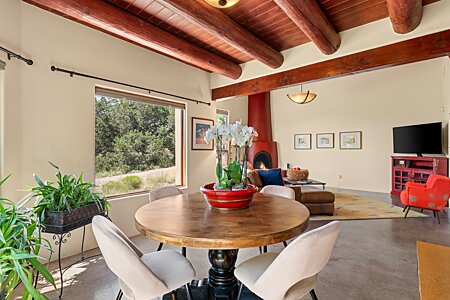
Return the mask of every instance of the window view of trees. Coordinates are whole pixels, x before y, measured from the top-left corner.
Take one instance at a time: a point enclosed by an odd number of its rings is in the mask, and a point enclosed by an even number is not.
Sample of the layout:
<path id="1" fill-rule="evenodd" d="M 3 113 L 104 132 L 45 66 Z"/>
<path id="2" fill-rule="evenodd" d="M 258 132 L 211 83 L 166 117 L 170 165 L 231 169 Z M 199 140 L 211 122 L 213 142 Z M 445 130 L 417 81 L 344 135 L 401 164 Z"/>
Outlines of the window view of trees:
<path id="1" fill-rule="evenodd" d="M 216 112 L 216 124 L 219 125 L 228 125 L 229 122 L 228 117 L 228 111 L 220 110 L 218 109 Z"/>
<path id="2" fill-rule="evenodd" d="M 157 187 L 175 184 L 175 109 L 170 107 L 154 105 L 132 101 L 122 98 L 116 98 L 101 96 L 97 96 L 95 102 L 96 119 L 95 134 L 96 184 L 105 195 L 119 194 L 143 190 L 147 190 Z"/>

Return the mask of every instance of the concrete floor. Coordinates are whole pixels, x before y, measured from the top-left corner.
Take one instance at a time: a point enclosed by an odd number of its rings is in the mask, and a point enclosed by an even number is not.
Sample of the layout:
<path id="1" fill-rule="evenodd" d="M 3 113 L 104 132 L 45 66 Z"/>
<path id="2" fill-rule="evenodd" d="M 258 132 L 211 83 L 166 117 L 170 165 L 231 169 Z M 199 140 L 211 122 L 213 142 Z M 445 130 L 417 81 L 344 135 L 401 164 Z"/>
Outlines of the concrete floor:
<path id="1" fill-rule="evenodd" d="M 416 248 L 416 241 L 423 241 L 450 246 L 450 227 L 449 216 L 441 214 L 441 224 L 439 225 L 430 212 L 423 212 L 432 216 L 428 218 L 421 218 L 366 220 L 342 221 L 341 231 L 329 263 L 319 275 L 319 282 L 316 292 L 319 299 L 331 299 L 335 300 L 346 299 L 409 299 L 419 299 Z M 117 279 L 106 266 L 102 257 L 98 256 L 76 265 L 65 273 L 64 299 L 114 299 L 118 291 Z M 187 256 L 194 266 L 197 273 L 197 279 L 206 277 L 209 266 L 206 250 L 194 249 L 188 249 Z M 143 252 L 155 251 L 158 243 L 147 239 L 141 236 L 137 236 L 132 239 Z M 360 195 L 388 202 L 392 202 L 389 194 L 355 191 L 347 191 Z M 244 249 L 239 252 L 238 262 L 259 254 L 258 249 Z M 41 288 L 50 299 L 58 299 L 57 294 L 46 287 Z M 322 221 L 310 221 L 310 229 L 318 227 L 326 223 Z M 74 257 L 64 260 L 63 266 L 69 264 L 79 258 Z M 282 245 L 269 246 L 269 251 L 276 250 L 282 250 Z M 97 254 L 98 249 L 87 252 L 87 256 Z M 180 250 L 179 247 L 165 246 L 165 249 L 173 249 Z M 52 264 L 51 269 L 56 270 L 56 264 Z M 303 299 L 310 299 L 309 294 Z M 398 201 L 393 202 L 398 205 Z"/>

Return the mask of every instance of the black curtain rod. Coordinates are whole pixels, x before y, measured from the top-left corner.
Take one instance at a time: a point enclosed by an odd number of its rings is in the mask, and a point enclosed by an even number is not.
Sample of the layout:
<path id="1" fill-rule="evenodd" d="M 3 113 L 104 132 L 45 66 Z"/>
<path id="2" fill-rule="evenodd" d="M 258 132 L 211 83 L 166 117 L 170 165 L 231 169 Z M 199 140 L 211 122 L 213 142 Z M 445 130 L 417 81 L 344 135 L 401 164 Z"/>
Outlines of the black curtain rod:
<path id="1" fill-rule="evenodd" d="M 20 55 L 13 52 L 5 48 L 1 47 L 0 46 L 0 51 L 7 53 L 7 56 L 8 60 L 11 60 L 11 58 L 16 58 L 23 61 L 29 65 L 33 65 L 33 60 L 25 58 Z"/>
<path id="2" fill-rule="evenodd" d="M 74 71 L 63 69 L 53 66 L 51 66 L 51 70 L 54 71 L 65 73 L 69 74 L 72 78 L 75 74 L 77 76 L 89 78 L 103 81 L 116 84 L 134 88 L 147 91 L 149 93 L 155 92 L 156 93 L 181 99 L 188 101 L 194 102 L 198 104 L 204 104 L 209 106 L 212 104 L 207 102 L 206 102 L 189 98 L 156 90 L 138 86 L 130 84 L 112 80 L 95 76 L 81 73 Z"/>

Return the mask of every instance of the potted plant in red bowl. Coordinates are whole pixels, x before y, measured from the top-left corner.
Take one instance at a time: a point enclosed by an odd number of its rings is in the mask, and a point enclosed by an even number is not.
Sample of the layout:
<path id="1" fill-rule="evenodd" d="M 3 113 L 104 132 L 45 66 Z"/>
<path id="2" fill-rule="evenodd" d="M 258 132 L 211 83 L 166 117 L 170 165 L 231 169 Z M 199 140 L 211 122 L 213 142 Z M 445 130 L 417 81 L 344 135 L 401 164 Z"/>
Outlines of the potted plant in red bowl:
<path id="1" fill-rule="evenodd" d="M 253 140 L 258 134 L 252 127 L 242 126 L 240 122 L 236 122 L 235 124 L 214 126 L 207 131 L 205 139 L 208 143 L 213 140 L 216 142 L 216 151 L 217 155 L 216 172 L 217 182 L 207 184 L 200 189 L 210 207 L 214 209 L 233 210 L 247 208 L 250 204 L 257 189 L 254 185 L 247 184 L 247 154 Z M 223 151 L 225 145 L 228 145 L 228 152 L 226 167 L 223 166 Z"/>

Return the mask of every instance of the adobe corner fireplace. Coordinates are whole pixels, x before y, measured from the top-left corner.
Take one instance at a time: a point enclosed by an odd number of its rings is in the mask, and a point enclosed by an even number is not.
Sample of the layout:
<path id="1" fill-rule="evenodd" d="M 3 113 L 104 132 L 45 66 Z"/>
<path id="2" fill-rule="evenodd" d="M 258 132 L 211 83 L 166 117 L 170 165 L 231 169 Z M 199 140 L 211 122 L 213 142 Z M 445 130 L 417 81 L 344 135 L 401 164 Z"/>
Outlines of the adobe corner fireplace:
<path id="1" fill-rule="evenodd" d="M 256 153 L 253 159 L 253 165 L 255 169 L 268 169 L 272 168 L 272 160 L 271 156 L 268 152 L 264 151 L 258 151 L 260 152 Z"/>
<path id="2" fill-rule="evenodd" d="M 270 105 L 270 93 L 268 92 L 248 96 L 248 125 L 254 127 L 258 134 L 258 136 L 249 150 L 248 157 L 248 161 L 253 165 L 255 169 L 273 168 L 277 168 L 278 166 L 277 143 L 272 140 L 271 112 Z"/>

